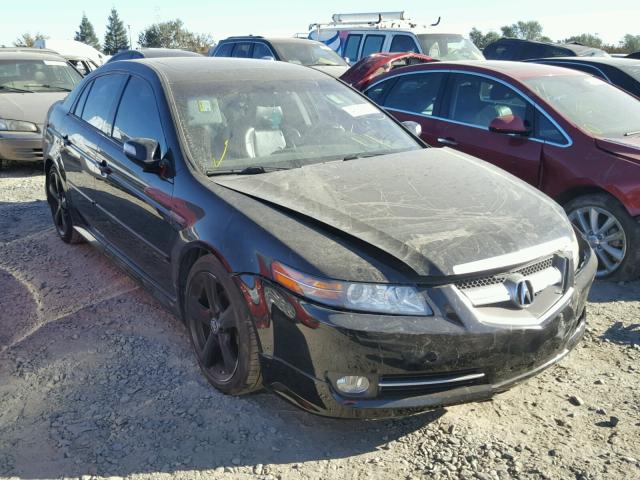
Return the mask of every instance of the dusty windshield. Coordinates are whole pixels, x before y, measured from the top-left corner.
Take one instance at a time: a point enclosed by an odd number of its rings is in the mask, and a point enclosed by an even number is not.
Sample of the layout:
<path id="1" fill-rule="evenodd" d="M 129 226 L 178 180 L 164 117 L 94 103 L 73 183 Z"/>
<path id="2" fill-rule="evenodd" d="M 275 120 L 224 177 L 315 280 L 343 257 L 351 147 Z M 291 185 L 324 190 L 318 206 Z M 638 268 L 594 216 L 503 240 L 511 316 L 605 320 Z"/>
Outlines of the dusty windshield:
<path id="1" fill-rule="evenodd" d="M 560 113 L 577 126 L 592 135 L 608 137 L 620 137 L 640 134 L 640 102 L 630 95 L 619 89 L 599 79 L 586 75 L 569 75 L 565 76 L 551 76 L 532 78 L 524 80 L 527 85 Z"/>
<path id="2" fill-rule="evenodd" d="M 437 59 L 445 61 L 456 60 L 483 60 L 484 56 L 476 46 L 468 39 L 458 34 L 417 34 L 423 53 Z"/>
<path id="3" fill-rule="evenodd" d="M 325 161 L 385 154 L 422 148 L 414 138 L 371 103 L 337 81 L 331 79 L 305 80 L 279 80 L 197 81 L 172 85 L 172 93 L 178 108 L 179 122 L 184 134 L 191 159 L 202 171 L 210 173 L 242 170 L 249 167 L 280 168 L 291 168 Z"/>
<path id="4" fill-rule="evenodd" d="M 318 44 L 304 41 L 297 42 L 293 41 L 291 42 L 275 43 L 274 46 L 281 58 L 286 62 L 308 66 L 347 66 L 346 61 L 327 46 L 319 43 Z"/>
<path id="5" fill-rule="evenodd" d="M 65 91 L 71 91 L 82 79 L 81 75 L 71 67 L 64 60 L 17 60 L 0 60 L 0 93 L 15 91 L 38 92 Z"/>

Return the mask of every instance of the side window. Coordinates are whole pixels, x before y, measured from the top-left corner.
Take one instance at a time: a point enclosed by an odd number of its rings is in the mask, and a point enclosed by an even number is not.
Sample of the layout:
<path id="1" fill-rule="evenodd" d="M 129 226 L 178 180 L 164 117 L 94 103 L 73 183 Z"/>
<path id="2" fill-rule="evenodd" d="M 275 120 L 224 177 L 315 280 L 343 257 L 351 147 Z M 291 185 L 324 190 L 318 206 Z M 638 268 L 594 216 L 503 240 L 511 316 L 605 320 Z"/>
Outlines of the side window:
<path id="1" fill-rule="evenodd" d="M 384 108 L 400 110 L 430 116 L 434 114 L 434 108 L 437 101 L 439 91 L 444 77 L 444 73 L 425 73 L 421 74 L 413 74 L 401 76 L 388 94 L 384 102 Z"/>
<path id="2" fill-rule="evenodd" d="M 252 42 L 244 42 L 242 43 L 236 43 L 232 55 L 233 57 L 242 58 L 251 58 L 251 52 Z"/>
<path id="3" fill-rule="evenodd" d="M 361 58 L 364 58 L 374 53 L 381 52 L 385 37 L 384 35 L 367 35 L 364 42 Z"/>
<path id="4" fill-rule="evenodd" d="M 531 107 L 527 101 L 512 89 L 499 82 L 479 76 L 462 74 L 452 75 L 451 93 L 448 117 L 452 120 L 488 129 L 491 122 L 497 117 L 509 115 L 517 115 L 530 125 Z"/>
<path id="5" fill-rule="evenodd" d="M 348 36 L 344 46 L 342 56 L 349 59 L 351 61 L 358 61 L 358 53 L 360 45 L 362 39 L 362 35 L 358 34 L 352 34 Z"/>
<path id="6" fill-rule="evenodd" d="M 276 58 L 271 50 L 266 44 L 258 42 L 254 44 L 253 54 L 253 58 L 260 59 L 267 57 Z"/>
<path id="7" fill-rule="evenodd" d="M 228 42 L 230 43 L 225 43 L 220 46 L 215 53 L 216 58 L 217 57 L 229 57 L 231 56 L 234 45 L 234 43 Z"/>
<path id="8" fill-rule="evenodd" d="M 93 82 L 89 82 L 85 87 L 77 103 L 76 104 L 74 111 L 74 115 L 81 117 L 84 106 L 88 95 L 91 88 L 92 88 Z"/>
<path id="9" fill-rule="evenodd" d="M 545 142 L 551 142 L 559 144 L 565 144 L 567 143 L 566 139 L 558 129 L 544 114 L 536 110 L 534 137 Z"/>
<path id="10" fill-rule="evenodd" d="M 82 113 L 81 118 L 98 129 L 102 130 L 105 134 L 110 135 L 112 126 L 112 119 L 115 100 L 118 98 L 125 76 L 118 74 L 112 74 L 99 77 L 95 80 L 87 98 Z"/>
<path id="11" fill-rule="evenodd" d="M 511 60 L 515 55 L 517 48 L 510 44 L 502 43 L 493 44 L 485 48 L 485 55 L 488 59 L 497 60 Z"/>
<path id="12" fill-rule="evenodd" d="M 149 138 L 155 140 L 164 146 L 164 136 L 158 111 L 154 92 L 149 83 L 138 77 L 132 76 L 129 81 L 122 96 L 115 118 L 113 132 L 113 138 L 123 143 L 131 138 Z"/>
<path id="13" fill-rule="evenodd" d="M 411 36 L 407 35 L 394 35 L 389 51 L 390 52 L 411 52 L 416 53 L 419 51 L 417 46 L 414 40 Z"/>
<path id="14" fill-rule="evenodd" d="M 378 104 L 381 105 L 381 101 L 392 86 L 393 86 L 397 79 L 395 78 L 391 78 L 372 87 L 366 90 L 365 94 L 369 99 Z"/>
<path id="15" fill-rule="evenodd" d="M 602 71 L 597 68 L 590 65 L 574 63 L 568 64 L 557 64 L 559 66 L 567 68 L 571 68 L 577 70 L 593 75 L 606 81 L 608 81 L 603 74 Z"/>

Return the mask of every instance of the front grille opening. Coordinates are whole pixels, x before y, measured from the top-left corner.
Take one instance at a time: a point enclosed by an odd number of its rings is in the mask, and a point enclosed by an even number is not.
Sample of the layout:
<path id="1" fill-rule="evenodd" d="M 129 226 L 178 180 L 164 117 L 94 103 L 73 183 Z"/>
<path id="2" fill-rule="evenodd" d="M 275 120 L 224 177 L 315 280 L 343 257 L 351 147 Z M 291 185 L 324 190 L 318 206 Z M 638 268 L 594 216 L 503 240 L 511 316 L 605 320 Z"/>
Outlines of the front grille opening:
<path id="1" fill-rule="evenodd" d="M 553 257 L 549 257 L 544 259 L 512 271 L 489 276 L 479 277 L 456 283 L 457 287 L 462 290 L 500 284 L 504 282 L 508 275 L 516 273 L 526 277 L 549 268 L 553 267 Z"/>
<path id="2" fill-rule="evenodd" d="M 486 384 L 488 380 L 486 376 L 481 372 L 477 370 L 465 370 L 452 372 L 429 374 L 410 374 L 381 376 L 379 380 L 379 398 L 392 398 L 417 396 L 443 392 L 463 387 Z"/>

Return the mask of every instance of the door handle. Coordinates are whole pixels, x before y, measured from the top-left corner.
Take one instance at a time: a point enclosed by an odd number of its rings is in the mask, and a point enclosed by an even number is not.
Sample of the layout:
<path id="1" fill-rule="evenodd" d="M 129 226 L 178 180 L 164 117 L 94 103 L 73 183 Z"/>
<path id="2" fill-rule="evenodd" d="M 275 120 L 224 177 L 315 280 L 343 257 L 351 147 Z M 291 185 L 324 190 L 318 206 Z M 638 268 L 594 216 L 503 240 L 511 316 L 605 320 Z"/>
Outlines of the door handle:
<path id="1" fill-rule="evenodd" d="M 450 146 L 454 146 L 458 145 L 458 142 L 453 139 L 454 138 L 446 137 L 440 137 L 442 138 L 437 138 L 437 141 L 441 144 Z"/>
<path id="2" fill-rule="evenodd" d="M 69 136 L 65 134 L 65 135 L 62 136 L 63 144 L 65 147 L 68 146 L 72 145 L 72 143 L 69 139 Z"/>
<path id="3" fill-rule="evenodd" d="M 98 163 L 98 167 L 102 176 L 107 176 L 112 173 L 111 169 L 108 165 L 106 161 L 107 160 L 102 160 L 102 161 Z"/>

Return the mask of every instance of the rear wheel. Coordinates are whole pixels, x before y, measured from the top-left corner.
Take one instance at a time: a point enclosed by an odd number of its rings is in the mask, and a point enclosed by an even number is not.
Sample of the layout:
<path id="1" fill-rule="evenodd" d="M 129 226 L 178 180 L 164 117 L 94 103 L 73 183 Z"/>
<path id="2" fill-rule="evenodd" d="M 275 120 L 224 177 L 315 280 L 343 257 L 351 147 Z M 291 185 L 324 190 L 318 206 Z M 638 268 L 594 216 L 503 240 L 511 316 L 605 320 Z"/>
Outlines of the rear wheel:
<path id="1" fill-rule="evenodd" d="M 598 264 L 597 277 L 612 280 L 632 280 L 640 274 L 640 225 L 624 208 L 617 200 L 606 194 L 592 194 L 579 197 L 568 202 L 565 207 L 569 218 L 593 249 L 598 258 Z"/>
<path id="2" fill-rule="evenodd" d="M 78 243 L 83 241 L 82 237 L 73 227 L 73 223 L 69 209 L 69 205 L 59 173 L 53 166 L 49 171 L 46 177 L 46 191 L 47 201 L 50 207 L 51 212 L 54 225 L 59 236 L 65 243 Z"/>
<path id="3" fill-rule="evenodd" d="M 212 385 L 226 394 L 241 395 L 257 390 L 261 387 L 261 380 L 257 337 L 240 291 L 219 261 L 212 255 L 205 255 L 197 260 L 189 273 L 184 297 L 185 301 L 184 312 L 191 339 L 201 370 Z"/>

